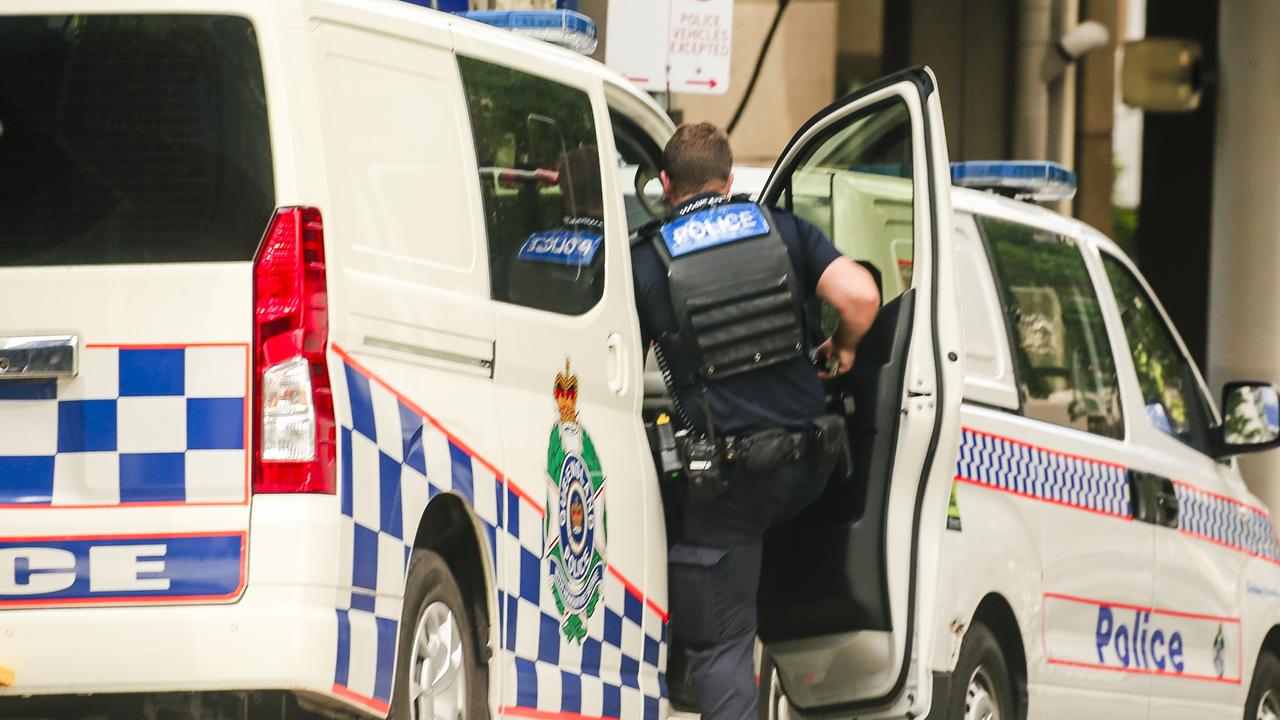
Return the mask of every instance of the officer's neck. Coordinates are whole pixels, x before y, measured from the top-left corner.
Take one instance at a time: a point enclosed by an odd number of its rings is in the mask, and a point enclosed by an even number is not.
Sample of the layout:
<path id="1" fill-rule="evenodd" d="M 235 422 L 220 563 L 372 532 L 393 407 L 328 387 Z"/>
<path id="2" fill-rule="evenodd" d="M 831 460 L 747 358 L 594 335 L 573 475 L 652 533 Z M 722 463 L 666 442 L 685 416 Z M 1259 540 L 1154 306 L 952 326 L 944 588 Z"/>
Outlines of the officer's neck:
<path id="1" fill-rule="evenodd" d="M 689 204 L 700 201 L 723 201 L 727 197 L 726 192 L 727 188 L 721 186 L 716 188 L 705 188 L 693 193 L 688 194 L 672 199 L 670 205 L 675 212 L 679 212 L 685 208 Z"/>

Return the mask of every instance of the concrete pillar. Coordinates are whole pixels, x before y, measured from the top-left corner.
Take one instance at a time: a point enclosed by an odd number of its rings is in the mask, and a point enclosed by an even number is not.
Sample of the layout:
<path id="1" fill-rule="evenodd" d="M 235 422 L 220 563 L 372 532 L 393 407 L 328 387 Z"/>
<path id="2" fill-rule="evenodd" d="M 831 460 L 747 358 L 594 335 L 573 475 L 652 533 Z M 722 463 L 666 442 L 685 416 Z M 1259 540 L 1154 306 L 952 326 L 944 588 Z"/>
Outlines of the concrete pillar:
<path id="1" fill-rule="evenodd" d="M 1053 0 L 1022 0 L 1018 4 L 1017 27 L 1015 38 L 1015 99 L 1013 119 L 1013 154 L 1016 159 L 1047 160 L 1049 145 L 1049 132 L 1047 120 L 1049 101 L 1049 89 L 1041 75 L 1044 59 L 1051 50 L 1053 18 Z"/>
<path id="2" fill-rule="evenodd" d="M 1280 116 L 1280 43 L 1275 42 L 1274 31 L 1280 24 L 1280 3 L 1270 0 L 1233 0 L 1221 3 L 1219 37 L 1220 83 L 1215 144 L 1209 314 L 1209 381 L 1216 394 L 1227 379 L 1280 381 L 1280 261 L 1280 139 L 1275 119 Z M 1272 452 L 1242 458 L 1241 463 L 1249 488 L 1273 509 L 1273 516 L 1280 518 L 1280 453 Z"/>
<path id="3" fill-rule="evenodd" d="M 1118 39 L 1122 37 L 1122 20 L 1123 0 L 1084 0 L 1083 18 L 1100 22 L 1108 28 L 1112 39 L 1107 47 L 1088 54 L 1079 61 L 1080 71 L 1078 89 L 1078 128 L 1075 164 L 1079 185 L 1075 201 L 1076 217 L 1111 236 L 1113 232 L 1112 202 L 1115 176 L 1113 154 L 1113 128 L 1116 104 L 1116 48 Z"/>

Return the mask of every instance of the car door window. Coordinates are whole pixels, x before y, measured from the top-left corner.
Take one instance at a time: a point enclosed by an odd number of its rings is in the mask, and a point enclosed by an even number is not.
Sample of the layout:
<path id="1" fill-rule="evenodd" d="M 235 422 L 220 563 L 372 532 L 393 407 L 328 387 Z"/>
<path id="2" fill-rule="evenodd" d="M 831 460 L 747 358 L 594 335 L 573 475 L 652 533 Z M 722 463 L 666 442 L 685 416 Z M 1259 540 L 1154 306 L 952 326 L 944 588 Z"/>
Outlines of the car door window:
<path id="1" fill-rule="evenodd" d="M 661 148 L 634 123 L 618 112 L 611 110 L 610 115 L 617 153 L 617 171 L 624 198 L 629 231 L 633 232 L 646 223 L 665 218 L 670 211 L 659 179 Z"/>
<path id="2" fill-rule="evenodd" d="M 979 222 L 990 247 L 1013 344 L 1015 366 L 1025 416 L 1115 439 L 1124 438 L 1123 419 L 1112 352 L 1108 341 L 1101 309 L 1083 257 L 1073 239 L 1022 224 L 986 217 Z"/>
<path id="3" fill-rule="evenodd" d="M 1179 348 L 1172 331 L 1158 312 L 1154 303 L 1135 276 L 1118 259 L 1104 254 L 1103 263 L 1117 302 L 1124 331 L 1137 375 L 1148 420 L 1158 429 L 1196 447 L 1201 447 L 1203 418 L 1207 416 L 1208 404 L 1201 393 L 1191 365 Z"/>
<path id="4" fill-rule="evenodd" d="M 489 248 L 491 295 L 496 300 L 566 314 L 580 314 L 594 307 L 602 296 L 605 281 L 603 197 L 600 157 L 591 103 L 587 93 L 563 84 L 471 58 L 459 57 L 458 61 L 467 99 L 478 162 Z"/>

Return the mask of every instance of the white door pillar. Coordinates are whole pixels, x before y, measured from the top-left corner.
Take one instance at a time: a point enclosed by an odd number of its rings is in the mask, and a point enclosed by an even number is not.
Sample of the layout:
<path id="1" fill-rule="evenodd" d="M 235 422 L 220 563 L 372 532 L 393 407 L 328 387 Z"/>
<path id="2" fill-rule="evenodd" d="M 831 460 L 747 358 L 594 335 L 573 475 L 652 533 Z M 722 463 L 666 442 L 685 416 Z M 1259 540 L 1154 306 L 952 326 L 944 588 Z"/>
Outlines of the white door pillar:
<path id="1" fill-rule="evenodd" d="M 1280 26 L 1280 3 L 1273 0 L 1229 0 L 1221 3 L 1219 38 L 1220 68 L 1214 163 L 1208 348 L 1209 382 L 1215 394 L 1227 380 L 1260 380 L 1280 383 L 1280 123 L 1280 43 L 1275 42 L 1275 29 Z M 1272 508 L 1273 520 L 1280 519 L 1280 450 L 1241 458 L 1241 466 L 1250 489 Z M 1179 238 L 1168 238 L 1169 251 L 1176 252 Z"/>

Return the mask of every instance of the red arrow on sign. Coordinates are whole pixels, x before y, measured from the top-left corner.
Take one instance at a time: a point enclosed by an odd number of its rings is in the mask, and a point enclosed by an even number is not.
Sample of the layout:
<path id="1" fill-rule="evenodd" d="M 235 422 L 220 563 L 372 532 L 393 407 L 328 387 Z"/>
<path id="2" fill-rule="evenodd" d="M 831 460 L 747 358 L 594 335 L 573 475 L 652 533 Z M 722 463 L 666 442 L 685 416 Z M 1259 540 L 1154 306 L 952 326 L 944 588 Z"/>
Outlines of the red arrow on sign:
<path id="1" fill-rule="evenodd" d="M 717 81 L 714 78 L 709 80 L 704 81 L 700 80 L 687 80 L 686 83 L 688 85 L 705 85 L 713 89 L 718 85 Z"/>

